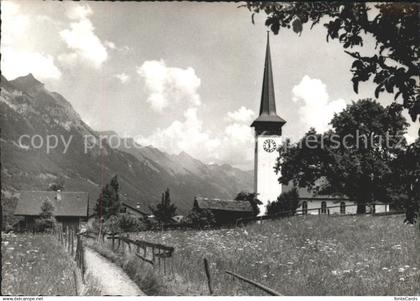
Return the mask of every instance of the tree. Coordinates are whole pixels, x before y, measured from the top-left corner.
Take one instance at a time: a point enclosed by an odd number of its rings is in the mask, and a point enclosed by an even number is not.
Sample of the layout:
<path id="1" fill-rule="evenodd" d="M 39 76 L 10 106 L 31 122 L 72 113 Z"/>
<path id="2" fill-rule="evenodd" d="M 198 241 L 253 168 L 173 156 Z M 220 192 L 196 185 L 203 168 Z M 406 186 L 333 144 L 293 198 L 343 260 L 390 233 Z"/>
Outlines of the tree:
<path id="1" fill-rule="evenodd" d="M 267 215 L 272 216 L 286 216 L 295 214 L 299 204 L 299 196 L 298 192 L 296 188 L 292 188 L 290 191 L 284 192 L 278 197 L 276 201 L 267 203 Z"/>
<path id="2" fill-rule="evenodd" d="M 56 221 L 53 215 L 55 208 L 51 201 L 47 199 L 42 202 L 40 209 L 40 213 L 39 218 L 35 218 L 35 227 L 37 231 L 43 232 L 48 229 L 52 229 L 53 228 Z"/>
<path id="3" fill-rule="evenodd" d="M 190 213 L 186 216 L 184 218 L 181 222 L 188 224 L 192 224 L 196 227 L 202 228 L 207 227 L 211 227 L 217 224 L 216 223 L 215 217 L 211 210 L 207 209 L 195 208 L 193 208 Z"/>
<path id="4" fill-rule="evenodd" d="M 95 213 L 99 219 L 100 218 L 108 219 L 111 216 L 116 216 L 120 213 L 119 185 L 117 175 L 115 175 L 111 180 L 109 184 L 107 184 L 103 187 L 96 204 Z"/>
<path id="5" fill-rule="evenodd" d="M 257 194 L 256 193 L 252 193 L 241 191 L 243 192 L 238 193 L 238 194 L 235 198 L 235 200 L 240 201 L 248 201 L 251 205 L 255 216 L 257 216 L 260 212 L 259 205 L 260 205 L 264 204 L 257 198 Z"/>
<path id="6" fill-rule="evenodd" d="M 247 7 L 252 13 L 252 22 L 255 13 L 262 11 L 266 12 L 267 18 L 265 24 L 272 30 L 274 34 L 278 34 L 280 28 L 292 28 L 295 32 L 301 34 L 304 23 L 311 23 L 311 29 L 322 21 L 327 30 L 326 40 L 336 39 L 342 44 L 344 49 L 350 49 L 357 46 L 363 46 L 363 40 L 368 36 L 372 36 L 376 41 L 375 53 L 369 56 L 364 56 L 357 51 L 344 51 L 355 59 L 350 70 L 353 75 L 352 79 L 354 91 L 358 93 L 359 83 L 372 79 L 376 85 L 375 94 L 377 98 L 382 91 L 394 94 L 395 100 L 402 99 L 404 108 L 408 109 L 413 121 L 420 119 L 420 92 L 418 77 L 420 73 L 418 38 L 420 27 L 418 19 L 419 7 L 417 3 L 382 3 L 374 4 L 359 2 L 355 3 L 349 2 L 298 2 L 284 3 L 262 2 L 249 2 L 243 6 Z"/>
<path id="7" fill-rule="evenodd" d="M 150 206 L 150 209 L 158 220 L 161 222 L 165 223 L 169 223 L 170 222 L 172 217 L 176 215 L 176 209 L 177 209 L 175 205 L 171 203 L 170 194 L 169 188 L 168 187 L 164 193 L 162 193 L 162 195 L 161 202 L 154 207 Z"/>
<path id="8" fill-rule="evenodd" d="M 65 186 L 65 180 L 63 176 L 59 176 L 54 182 L 49 184 L 48 190 L 53 191 L 59 191 L 57 190 L 63 191 Z"/>
<path id="9" fill-rule="evenodd" d="M 401 105 L 393 104 L 385 108 L 375 101 L 365 99 L 353 103 L 340 113 L 335 115 L 331 122 L 333 129 L 323 134 L 319 134 L 312 129 L 296 144 L 292 145 L 288 140 L 285 146 L 280 149 L 280 154 L 276 167 L 277 171 L 281 170 L 280 183 L 287 184 L 291 181 L 296 185 L 321 193 L 345 195 L 358 204 L 358 213 L 364 213 L 365 204 L 378 201 L 385 202 L 391 200 L 397 185 L 395 178 L 398 174 L 395 169 L 395 160 L 405 151 L 406 145 L 404 135 L 407 124 L 401 113 L 402 109 Z"/>
<path id="10" fill-rule="evenodd" d="M 408 146 L 406 150 L 398 156 L 394 163 L 394 168 L 396 171 L 397 177 L 395 177 L 395 184 L 396 190 L 400 193 L 399 197 L 396 201 L 406 210 L 406 217 L 405 222 L 414 224 L 419 214 L 420 204 L 420 137 L 414 142 Z"/>

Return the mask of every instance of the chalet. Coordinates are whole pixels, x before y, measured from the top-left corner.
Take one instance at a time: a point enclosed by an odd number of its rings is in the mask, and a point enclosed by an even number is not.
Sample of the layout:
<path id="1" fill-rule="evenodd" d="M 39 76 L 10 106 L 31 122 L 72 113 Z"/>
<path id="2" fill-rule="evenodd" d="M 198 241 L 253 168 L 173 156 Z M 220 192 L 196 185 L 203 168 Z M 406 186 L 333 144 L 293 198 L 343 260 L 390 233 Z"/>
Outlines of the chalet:
<path id="1" fill-rule="evenodd" d="M 250 203 L 246 201 L 226 200 L 214 199 L 210 199 L 202 197 L 196 197 L 194 201 L 193 210 L 201 210 L 205 209 L 210 210 L 213 214 L 215 218 L 217 224 L 225 224 L 234 223 L 237 219 L 251 217 L 255 216 L 254 211 Z"/>
<path id="2" fill-rule="evenodd" d="M 322 214 L 357 214 L 357 203 L 352 201 L 347 196 L 329 195 L 317 194 L 304 188 L 298 188 L 299 200 L 299 205 L 297 209 L 297 214 L 309 214 L 313 215 Z M 389 212 L 389 205 L 384 203 L 377 203 L 373 205 L 367 204 L 365 209 L 367 213 L 380 213 Z M 290 185 L 282 185 L 283 193 L 288 191 L 294 186 Z"/>
<path id="3" fill-rule="evenodd" d="M 134 216 L 139 217 L 147 217 L 149 214 L 140 209 L 140 204 L 138 203 L 134 206 L 128 203 L 123 201 L 121 205 L 121 208 L 120 212 L 123 213 L 127 213 Z"/>
<path id="4" fill-rule="evenodd" d="M 27 229 L 33 229 L 35 219 L 40 216 L 42 203 L 47 200 L 53 204 L 54 208 L 53 214 L 57 222 L 62 224 L 65 227 L 73 227 L 77 230 L 82 222 L 86 222 L 89 214 L 89 196 L 87 192 L 36 191 L 23 191 L 18 198 L 17 206 L 15 210 L 15 216 L 19 216 L 24 217 L 23 226 Z"/>

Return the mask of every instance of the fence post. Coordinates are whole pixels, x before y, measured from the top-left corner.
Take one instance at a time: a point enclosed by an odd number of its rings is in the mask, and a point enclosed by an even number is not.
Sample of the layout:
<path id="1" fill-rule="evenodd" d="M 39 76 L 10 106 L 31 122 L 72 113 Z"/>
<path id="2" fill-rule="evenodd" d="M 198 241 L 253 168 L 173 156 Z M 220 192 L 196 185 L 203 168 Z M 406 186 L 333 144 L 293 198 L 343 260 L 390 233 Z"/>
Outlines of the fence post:
<path id="1" fill-rule="evenodd" d="M 70 245 L 69 233 L 70 229 L 69 231 L 69 226 L 67 226 L 66 229 L 66 250 L 69 251 L 69 243 Z"/>
<path id="2" fill-rule="evenodd" d="M 160 253 L 161 255 L 161 251 L 158 247 L 158 258 L 159 272 L 161 271 L 161 258 Z"/>
<path id="3" fill-rule="evenodd" d="M 66 233 L 67 227 L 65 229 L 63 226 L 63 245 L 65 250 L 67 247 L 67 231 Z"/>
<path id="4" fill-rule="evenodd" d="M 211 280 L 211 274 L 210 274 L 208 262 L 206 258 L 204 258 L 204 264 L 205 272 L 207 277 L 207 281 L 210 295 L 213 295 L 213 292 Z"/>
<path id="5" fill-rule="evenodd" d="M 74 231 L 72 231 L 71 236 L 71 256 L 73 256 L 74 252 Z"/>

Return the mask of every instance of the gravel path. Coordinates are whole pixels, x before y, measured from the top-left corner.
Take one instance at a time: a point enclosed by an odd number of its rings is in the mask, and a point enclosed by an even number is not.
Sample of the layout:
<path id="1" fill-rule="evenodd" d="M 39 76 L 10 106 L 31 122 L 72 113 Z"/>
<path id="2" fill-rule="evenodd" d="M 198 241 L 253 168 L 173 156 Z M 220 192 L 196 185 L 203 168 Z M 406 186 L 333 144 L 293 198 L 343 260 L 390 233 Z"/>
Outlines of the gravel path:
<path id="1" fill-rule="evenodd" d="M 92 276 L 101 286 L 102 295 L 119 296 L 143 296 L 145 295 L 138 287 L 125 273 L 122 269 L 105 258 L 96 252 L 86 247 L 85 250 L 85 254 L 86 272 L 91 274 Z"/>

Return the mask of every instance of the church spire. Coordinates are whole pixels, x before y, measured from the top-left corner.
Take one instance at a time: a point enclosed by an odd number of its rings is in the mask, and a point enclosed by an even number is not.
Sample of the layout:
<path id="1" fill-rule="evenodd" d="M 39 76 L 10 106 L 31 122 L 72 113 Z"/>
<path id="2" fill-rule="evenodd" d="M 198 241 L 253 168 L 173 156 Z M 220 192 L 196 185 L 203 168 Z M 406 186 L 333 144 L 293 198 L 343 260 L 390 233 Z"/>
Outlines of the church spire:
<path id="1" fill-rule="evenodd" d="M 275 98 L 274 89 L 272 69 L 271 56 L 270 50 L 269 31 L 267 31 L 267 39 L 266 52 L 264 69 L 264 73 L 262 91 L 260 109 L 260 114 L 276 114 Z"/>
<path id="2" fill-rule="evenodd" d="M 251 126 L 254 127 L 258 125 L 269 124 L 271 125 L 279 123 L 280 127 L 287 122 L 277 115 L 276 110 L 275 98 L 273 77 L 270 48 L 269 33 L 267 30 L 267 40 L 265 61 L 263 81 L 261 99 L 259 117 L 253 122 Z"/>

